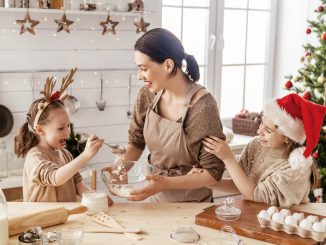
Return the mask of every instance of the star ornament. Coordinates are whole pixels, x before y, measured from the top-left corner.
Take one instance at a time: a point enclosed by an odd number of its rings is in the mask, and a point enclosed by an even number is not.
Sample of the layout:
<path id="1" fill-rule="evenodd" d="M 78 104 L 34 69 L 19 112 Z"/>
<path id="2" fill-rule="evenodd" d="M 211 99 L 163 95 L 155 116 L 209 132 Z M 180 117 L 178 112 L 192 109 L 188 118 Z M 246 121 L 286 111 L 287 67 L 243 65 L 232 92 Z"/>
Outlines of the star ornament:
<path id="1" fill-rule="evenodd" d="M 69 28 L 70 25 L 74 23 L 75 22 L 68 19 L 67 18 L 65 14 L 64 13 L 61 19 L 55 19 L 55 21 L 58 25 L 57 33 L 58 32 L 59 32 L 63 30 L 67 32 L 68 33 L 70 33 Z"/>
<path id="2" fill-rule="evenodd" d="M 115 35 L 116 33 L 115 27 L 119 24 L 119 22 L 113 21 L 112 20 L 110 16 L 111 15 L 108 15 L 106 21 L 104 21 L 100 22 L 100 24 L 103 28 L 102 35 L 104 35 L 111 32 L 111 33 Z M 112 27 L 108 28 L 108 24 L 112 25 L 110 26 Z"/>
<path id="3" fill-rule="evenodd" d="M 22 34 L 26 32 L 27 31 L 34 35 L 35 35 L 35 31 L 34 27 L 40 23 L 40 21 L 31 19 L 31 18 L 28 12 L 27 11 L 23 20 L 16 20 L 16 23 L 20 25 L 20 34 Z"/>
<path id="4" fill-rule="evenodd" d="M 137 22 L 138 21 L 134 22 L 134 25 L 137 27 L 136 32 L 137 34 L 141 32 L 142 32 L 146 33 L 147 31 L 147 27 L 151 24 L 146 22 L 145 22 L 142 16 L 141 19 Z"/>

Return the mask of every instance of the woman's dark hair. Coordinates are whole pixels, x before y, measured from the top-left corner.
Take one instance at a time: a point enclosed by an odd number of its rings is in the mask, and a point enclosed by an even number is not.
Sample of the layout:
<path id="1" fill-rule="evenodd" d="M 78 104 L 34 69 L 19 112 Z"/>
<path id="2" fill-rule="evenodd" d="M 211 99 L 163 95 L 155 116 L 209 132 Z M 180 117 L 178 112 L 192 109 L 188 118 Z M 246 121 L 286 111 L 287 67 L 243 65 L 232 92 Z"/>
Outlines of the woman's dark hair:
<path id="1" fill-rule="evenodd" d="M 181 69 L 182 65 L 182 60 L 185 59 L 187 64 L 185 73 L 191 81 L 197 82 L 200 78 L 199 67 L 196 60 L 193 55 L 186 54 L 183 46 L 181 42 L 174 34 L 167 30 L 162 28 L 156 28 L 147 32 L 137 40 L 135 44 L 134 49 L 143 53 L 150 57 L 152 61 L 162 64 L 166 59 L 171 59 L 174 63 L 174 67 L 170 75 L 175 76 L 178 68 Z"/>
<path id="2" fill-rule="evenodd" d="M 26 116 L 26 122 L 22 125 L 14 139 L 14 150 L 15 154 L 19 157 L 24 157 L 31 148 L 35 146 L 39 143 L 39 139 L 37 135 L 34 131 L 29 130 L 29 126 L 32 130 L 33 128 L 34 122 L 36 115 L 38 111 L 38 104 L 41 102 L 45 102 L 44 98 L 37 100 L 33 102 Z M 55 100 L 50 103 L 42 113 L 38 120 L 38 124 L 43 125 L 47 122 L 47 119 L 51 110 L 60 108 L 64 108 L 63 102 L 59 100 Z"/>

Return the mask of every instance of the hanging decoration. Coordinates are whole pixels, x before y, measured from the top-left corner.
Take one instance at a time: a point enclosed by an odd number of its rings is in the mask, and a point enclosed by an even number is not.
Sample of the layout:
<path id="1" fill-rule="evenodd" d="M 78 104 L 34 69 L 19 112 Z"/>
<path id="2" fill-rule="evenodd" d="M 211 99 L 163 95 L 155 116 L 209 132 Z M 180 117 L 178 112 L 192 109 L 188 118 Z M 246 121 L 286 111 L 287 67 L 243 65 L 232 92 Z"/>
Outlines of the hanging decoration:
<path id="1" fill-rule="evenodd" d="M 64 13 L 61 19 L 55 19 L 55 21 L 58 25 L 57 33 L 58 32 L 59 32 L 63 30 L 67 32 L 68 33 L 70 33 L 69 28 L 70 25 L 74 23 L 75 22 L 68 19 L 67 18 L 65 13 Z"/>
<path id="2" fill-rule="evenodd" d="M 146 33 L 147 31 L 147 27 L 151 24 L 146 22 L 145 22 L 142 16 L 141 18 L 138 22 L 136 21 L 135 20 L 134 25 L 137 27 L 136 32 L 137 34 L 141 32 L 142 32 Z"/>
<path id="3" fill-rule="evenodd" d="M 111 32 L 111 33 L 115 35 L 116 33 L 115 27 L 120 23 L 116 21 L 112 21 L 112 20 L 109 14 L 108 15 L 106 21 L 101 21 L 100 24 L 103 28 L 102 35 L 104 35 Z M 112 27 L 108 28 L 108 24 L 112 25 L 110 26 Z"/>
<path id="4" fill-rule="evenodd" d="M 35 31 L 34 27 L 40 23 L 40 21 L 31 19 L 30 14 L 29 16 L 28 8 L 27 11 L 23 20 L 16 20 L 16 23 L 20 25 L 20 34 L 22 34 L 26 32 L 27 31 L 34 35 L 35 35 Z"/>

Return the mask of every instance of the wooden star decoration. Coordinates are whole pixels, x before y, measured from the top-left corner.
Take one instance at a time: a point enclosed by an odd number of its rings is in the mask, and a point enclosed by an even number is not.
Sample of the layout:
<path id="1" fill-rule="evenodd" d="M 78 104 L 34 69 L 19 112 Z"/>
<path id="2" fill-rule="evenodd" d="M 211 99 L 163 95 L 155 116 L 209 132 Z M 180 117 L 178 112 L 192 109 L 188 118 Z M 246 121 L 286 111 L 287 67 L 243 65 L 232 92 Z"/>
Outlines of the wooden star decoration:
<path id="1" fill-rule="evenodd" d="M 103 28 L 102 35 L 104 35 L 111 32 L 111 33 L 115 35 L 116 33 L 115 27 L 119 24 L 119 22 L 113 21 L 112 20 L 110 16 L 111 15 L 108 15 L 106 21 L 104 21 L 100 22 L 100 24 Z M 111 28 L 108 28 L 108 24 L 112 25 L 111 26 Z"/>
<path id="2" fill-rule="evenodd" d="M 28 12 L 27 11 L 23 20 L 16 20 L 16 23 L 20 25 L 20 34 L 22 34 L 26 32 L 27 31 L 34 35 L 35 35 L 35 31 L 34 27 L 40 23 L 40 21 L 31 19 L 31 18 Z"/>
<path id="3" fill-rule="evenodd" d="M 58 25 L 57 33 L 58 32 L 59 32 L 63 30 L 67 32 L 68 33 L 70 33 L 69 28 L 70 25 L 74 23 L 75 22 L 68 19 L 67 18 L 65 14 L 64 13 L 61 19 L 55 19 L 55 21 Z"/>
<path id="4" fill-rule="evenodd" d="M 134 25 L 137 27 L 136 32 L 137 34 L 141 32 L 142 32 L 146 33 L 147 31 L 147 27 L 151 24 L 146 22 L 145 22 L 142 16 L 141 19 L 137 22 L 138 21 L 134 22 Z"/>

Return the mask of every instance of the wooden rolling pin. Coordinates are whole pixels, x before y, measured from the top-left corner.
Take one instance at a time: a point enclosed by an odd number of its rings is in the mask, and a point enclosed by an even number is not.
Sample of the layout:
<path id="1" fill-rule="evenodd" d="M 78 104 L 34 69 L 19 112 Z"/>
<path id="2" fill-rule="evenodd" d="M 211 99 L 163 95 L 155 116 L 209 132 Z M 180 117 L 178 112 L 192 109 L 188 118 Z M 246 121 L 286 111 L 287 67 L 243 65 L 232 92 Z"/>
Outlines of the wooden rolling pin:
<path id="1" fill-rule="evenodd" d="M 69 210 L 64 207 L 54 208 L 56 209 L 51 209 L 39 212 L 35 212 L 27 215 L 13 217 L 8 219 L 9 227 L 9 234 L 10 236 L 19 234 L 23 232 L 28 228 L 35 226 L 39 226 L 43 228 L 64 223 L 65 223 L 70 215 L 75 214 L 79 214 L 83 213 L 88 209 L 84 206 L 80 206 L 73 209 Z"/>

